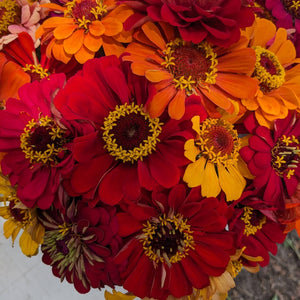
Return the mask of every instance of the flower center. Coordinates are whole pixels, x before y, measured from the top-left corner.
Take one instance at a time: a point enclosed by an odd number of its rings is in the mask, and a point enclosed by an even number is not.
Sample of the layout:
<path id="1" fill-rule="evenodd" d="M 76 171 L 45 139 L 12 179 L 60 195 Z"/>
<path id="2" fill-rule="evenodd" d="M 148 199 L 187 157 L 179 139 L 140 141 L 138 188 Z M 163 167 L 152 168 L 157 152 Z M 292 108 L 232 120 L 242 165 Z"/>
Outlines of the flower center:
<path id="1" fill-rule="evenodd" d="M 103 4 L 103 0 L 74 0 L 67 3 L 67 9 L 65 13 L 65 16 L 67 16 L 71 17 L 75 19 L 79 27 L 79 28 L 88 29 L 88 24 L 92 22 L 93 21 L 101 19 L 107 12 L 107 6 Z"/>
<path id="2" fill-rule="evenodd" d="M 300 1 L 296 0 L 281 0 L 282 3 L 286 11 L 290 14 L 297 19 L 300 19 Z"/>
<path id="3" fill-rule="evenodd" d="M 205 156 L 211 163 L 222 164 L 226 166 L 228 164 L 232 164 L 232 162 L 236 162 L 239 154 L 239 149 L 241 148 L 241 144 L 237 131 L 233 129 L 233 125 L 227 121 L 222 119 L 218 119 L 206 118 L 200 125 L 199 136 L 195 140 L 195 146 L 199 147 L 200 153 L 196 159 L 198 159 L 202 156 Z"/>
<path id="4" fill-rule="evenodd" d="M 243 215 L 241 218 L 241 220 L 243 220 L 245 224 L 244 234 L 248 236 L 250 235 L 254 235 L 258 230 L 262 229 L 263 226 L 266 222 L 266 216 L 263 215 L 263 214 L 256 210 L 253 210 L 253 208 L 246 206 L 245 205 Z"/>
<path id="5" fill-rule="evenodd" d="M 36 80 L 39 81 L 44 78 L 49 76 L 48 70 L 43 68 L 40 64 L 36 65 L 30 64 L 26 64 L 24 68 L 23 66 L 23 69 L 26 73 L 30 75 L 31 79 L 31 83 L 32 82 Z"/>
<path id="6" fill-rule="evenodd" d="M 274 89 L 280 88 L 285 81 L 285 70 L 274 53 L 259 46 L 255 46 L 254 48 L 256 56 L 256 60 L 255 69 L 253 75 L 259 80 L 260 84 L 260 89 L 264 92 L 269 92 Z"/>
<path id="7" fill-rule="evenodd" d="M 299 143 L 298 139 L 294 136 L 290 137 L 283 135 L 277 142 L 271 151 L 272 155 L 272 161 L 271 163 L 273 168 L 277 173 L 281 177 L 285 177 L 289 179 L 295 174 L 295 170 L 298 166 L 300 159 L 300 154 Z"/>
<path id="8" fill-rule="evenodd" d="M 19 24 L 21 20 L 21 9 L 17 3 L 13 0 L 5 0 L 0 2 L 0 37 L 1 37 L 9 33 L 8 30 L 8 26 L 14 24 Z"/>
<path id="9" fill-rule="evenodd" d="M 31 218 L 30 210 L 28 209 L 26 209 L 18 208 L 18 204 L 20 204 L 21 203 L 19 199 L 15 196 L 11 196 L 9 199 L 9 210 L 12 217 L 17 221 L 24 225 L 26 225 L 29 221 Z"/>
<path id="10" fill-rule="evenodd" d="M 144 251 L 147 256 L 156 263 L 165 262 L 170 267 L 172 263 L 176 263 L 186 256 L 188 255 L 189 249 L 193 249 L 193 244 L 194 242 L 192 234 L 193 233 L 190 229 L 190 225 L 187 224 L 187 220 L 178 214 L 178 215 L 171 217 L 167 217 L 164 215 L 152 219 L 145 224 L 144 225 L 143 233 L 140 240 L 143 244 Z"/>
<path id="11" fill-rule="evenodd" d="M 65 130 L 61 129 L 53 120 L 47 116 L 45 116 L 36 121 L 33 119 L 26 125 L 23 132 L 20 137 L 21 144 L 21 148 L 25 154 L 25 157 L 30 160 L 30 163 L 41 163 L 45 165 L 55 165 L 63 158 L 64 154 L 64 144 L 66 143 L 66 139 L 64 137 Z"/>
<path id="12" fill-rule="evenodd" d="M 183 41 L 184 40 L 178 38 L 166 45 L 166 49 L 164 52 L 164 61 L 162 64 L 169 72 L 173 74 L 175 87 L 180 89 L 184 89 L 188 92 L 192 92 L 193 85 L 202 84 L 213 84 L 217 81 L 215 80 L 217 71 L 216 67 L 218 63 L 216 54 L 207 42 L 203 42 L 197 45 Z"/>
<path id="13" fill-rule="evenodd" d="M 105 118 L 102 129 L 103 129 L 103 139 L 105 142 L 105 147 L 110 154 L 120 161 L 134 163 L 135 161 L 142 160 L 150 154 L 156 149 L 156 145 L 159 141 L 158 137 L 162 130 L 162 123 L 160 123 L 158 118 L 151 118 L 143 109 L 143 105 L 139 106 L 132 103 L 129 105 L 127 104 L 116 106 L 115 110 L 110 112 L 108 116 Z"/>

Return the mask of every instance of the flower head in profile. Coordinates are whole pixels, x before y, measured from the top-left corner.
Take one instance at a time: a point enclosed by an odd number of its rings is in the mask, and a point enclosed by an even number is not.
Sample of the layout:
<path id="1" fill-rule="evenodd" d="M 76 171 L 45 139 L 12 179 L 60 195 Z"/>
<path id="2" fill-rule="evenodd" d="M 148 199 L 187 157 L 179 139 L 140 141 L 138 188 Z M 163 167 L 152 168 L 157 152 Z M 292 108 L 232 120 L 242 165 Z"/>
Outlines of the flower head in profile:
<path id="1" fill-rule="evenodd" d="M 249 99 L 242 99 L 242 102 L 248 110 L 255 111 L 255 115 L 260 125 L 265 126 L 269 128 L 273 127 L 274 120 L 287 117 L 288 111 L 298 109 L 300 105 L 300 89 L 298 83 L 300 79 L 300 70 L 296 56 L 296 51 L 294 45 L 288 38 L 287 31 L 283 28 L 276 29 L 275 25 L 270 21 L 266 19 L 257 19 L 253 26 L 246 29 L 246 34 L 250 36 L 250 45 L 255 50 L 256 58 L 255 70 L 252 76 L 258 79 L 259 83 L 259 89 L 255 98 Z"/>
<path id="2" fill-rule="evenodd" d="M 240 34 L 240 28 L 250 26 L 254 20 L 254 15 L 252 11 L 249 7 L 243 5 L 241 0 L 232 0 L 228 1 L 220 0 L 216 1 L 172 0 L 163 1 L 161 0 L 149 0 L 135 1 L 121 0 L 120 3 L 124 3 L 133 8 L 135 13 L 125 21 L 125 28 L 128 29 L 139 26 L 145 22 L 150 20 L 155 21 L 163 21 L 177 28 L 183 40 L 195 43 L 200 43 L 205 39 L 213 44 L 226 47 L 239 40 Z"/>
<path id="3" fill-rule="evenodd" d="M 11 237 L 13 243 L 21 231 L 22 233 L 19 239 L 19 244 L 21 249 L 24 254 L 30 257 L 38 253 L 38 249 L 40 245 L 43 241 L 44 232 L 44 228 L 38 220 L 37 215 L 37 208 L 31 209 L 22 204 L 16 195 L 16 190 L 10 185 L 9 181 L 6 177 L 1 174 L 0 177 L 0 191 L 1 195 L 0 200 L 1 205 L 0 208 L 0 216 L 7 220 L 3 223 L 4 236 L 7 238 Z"/>
<path id="4" fill-rule="evenodd" d="M 232 114 L 237 111 L 241 114 L 239 106 L 240 98 L 251 98 L 255 96 L 257 89 L 257 81 L 246 75 L 252 72 L 255 64 L 255 54 L 253 49 L 245 48 L 242 40 L 229 48 L 222 48 L 214 47 L 206 41 L 195 44 L 184 40 L 176 35 L 173 28 L 161 23 L 160 26 L 147 21 L 135 36 L 136 40 L 127 47 L 123 60 L 132 61 L 131 67 L 134 74 L 144 76 L 155 85 L 158 92 L 146 107 L 152 117 L 159 117 L 167 107 L 170 118 L 180 119 L 185 111 L 185 105 L 190 95 L 195 95 L 199 97 L 198 102 L 203 104 L 210 115 L 220 117 L 217 108 Z M 237 109 L 233 103 L 237 103 Z"/>
<path id="5" fill-rule="evenodd" d="M 150 100 L 155 92 L 152 85 L 144 77 L 133 75 L 127 63 L 122 63 L 116 56 L 107 56 L 88 61 L 83 67 L 82 71 L 71 78 L 67 83 L 64 89 L 59 92 L 55 99 L 55 104 L 66 119 L 94 124 L 95 132 L 75 139 L 73 148 L 74 158 L 78 163 L 70 177 L 70 188 L 76 193 L 83 194 L 93 202 L 100 201 L 112 205 L 118 203 L 124 198 L 134 200 L 138 198 L 143 187 L 151 191 L 157 184 L 169 189 L 180 181 L 182 174 L 182 167 L 188 162 L 184 155 L 184 137 L 191 136 L 191 130 L 187 123 L 192 114 L 206 115 L 204 109 L 201 105 L 191 103 L 184 118 L 179 121 L 172 120 L 165 116 L 158 118 L 151 117 L 144 108 L 146 102 Z"/>
<path id="6" fill-rule="evenodd" d="M 253 114 L 248 117 L 244 123 L 248 130 L 252 135 L 249 139 L 249 145 L 242 148 L 240 151 L 241 156 L 247 164 L 250 171 L 255 177 L 252 182 L 257 189 L 261 189 L 263 194 L 262 198 L 267 205 L 276 207 L 278 209 L 284 209 L 285 204 L 284 199 L 293 195 L 296 190 L 300 175 L 300 170 L 299 166 L 300 158 L 299 154 L 300 152 L 299 140 L 300 132 L 300 122 L 296 113 L 290 112 L 285 119 L 279 119 L 274 122 L 274 130 L 272 131 L 263 126 L 258 126 Z"/>
<path id="7" fill-rule="evenodd" d="M 239 162 L 239 151 L 241 147 L 241 142 L 237 132 L 231 123 L 223 119 L 216 119 L 208 118 L 201 120 L 198 116 L 192 117 L 193 128 L 196 133 L 195 138 L 187 140 L 185 144 L 185 155 L 191 162 L 186 168 L 183 180 L 191 187 L 201 186 L 201 190 L 202 196 L 209 197 L 217 197 L 222 189 L 225 193 L 228 201 L 236 200 L 240 197 L 246 185 L 246 181 L 238 167 L 243 167 Z"/>
<path id="8" fill-rule="evenodd" d="M 84 201 L 78 199 L 69 199 L 68 205 L 64 213 L 54 208 L 40 212 L 40 218 L 41 222 L 45 227 L 45 232 L 44 241 L 41 247 L 43 254 L 42 260 L 46 264 L 51 266 L 54 275 L 62 280 L 66 279 L 70 283 L 74 284 L 74 286 L 79 293 L 85 293 L 89 292 L 90 288 L 101 288 L 107 285 L 113 288 L 115 284 L 120 284 L 119 275 L 117 268 L 113 260 L 121 245 L 121 239 L 118 235 L 118 226 L 117 219 L 115 215 L 115 208 L 111 207 L 98 206 L 91 209 Z"/>
<path id="9" fill-rule="evenodd" d="M 226 203 L 221 203 L 217 198 L 202 198 L 199 187 L 187 192 L 184 185 L 177 185 L 168 192 L 153 192 L 151 197 L 146 194 L 137 202 L 128 203 L 128 206 L 123 206 L 123 211 L 117 214 L 120 226 L 119 233 L 122 237 L 127 238 L 127 242 L 117 255 L 115 259 L 121 269 L 126 262 L 125 270 L 121 270 L 121 278 L 124 288 L 141 298 L 146 297 L 157 299 L 166 299 L 169 295 L 178 298 L 192 294 L 193 288 L 198 289 L 204 288 L 210 284 L 209 276 L 219 276 L 225 271 L 230 259 L 230 255 L 235 252 L 232 234 L 224 229 L 227 223 L 226 211 Z"/>
<path id="10" fill-rule="evenodd" d="M 42 37 L 42 43 L 48 41 L 47 52 L 48 56 L 52 56 L 56 59 L 65 63 L 69 62 L 73 56 L 81 64 L 94 57 L 96 52 L 103 46 L 106 55 L 114 54 L 119 56 L 123 51 L 125 47 L 121 43 L 130 41 L 131 35 L 124 32 L 123 27 L 122 20 L 130 15 L 131 10 L 121 5 L 116 7 L 115 0 L 72 0 L 62 6 L 54 3 L 46 4 L 43 6 L 55 11 L 59 11 L 64 13 L 63 17 L 59 15 L 47 18 L 36 31 L 36 38 Z"/>
<path id="11" fill-rule="evenodd" d="M 3 174 L 8 175 L 12 186 L 17 185 L 17 195 L 23 204 L 31 208 L 37 206 L 43 209 L 49 208 L 54 201 L 55 195 L 61 182 L 61 174 L 72 167 L 74 163 L 72 156 L 72 142 L 74 137 L 84 131 L 90 125 L 84 124 L 72 124 L 64 120 L 53 105 L 53 99 L 58 90 L 62 88 L 65 83 L 65 78 L 64 74 L 55 74 L 41 80 L 26 84 L 19 89 L 19 95 L 20 99 L 10 98 L 6 101 L 5 109 L 0 111 L 0 151 L 7 153 L 1 162 L 1 166 Z"/>

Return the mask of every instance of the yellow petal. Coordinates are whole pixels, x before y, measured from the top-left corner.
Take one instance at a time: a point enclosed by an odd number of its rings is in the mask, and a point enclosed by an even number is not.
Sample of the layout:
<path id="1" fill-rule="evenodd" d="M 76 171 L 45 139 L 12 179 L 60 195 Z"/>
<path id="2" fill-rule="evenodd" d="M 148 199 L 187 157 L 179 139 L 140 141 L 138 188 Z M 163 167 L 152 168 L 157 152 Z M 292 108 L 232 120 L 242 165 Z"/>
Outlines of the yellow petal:
<path id="1" fill-rule="evenodd" d="M 186 141 L 184 147 L 185 152 L 184 153 L 185 157 L 186 157 L 193 162 L 195 162 L 197 156 L 200 152 L 199 148 L 195 146 L 195 141 L 194 139 L 190 139 Z"/>
<path id="2" fill-rule="evenodd" d="M 219 179 L 216 173 L 215 166 L 215 165 L 209 162 L 207 162 L 205 168 L 203 176 L 203 178 L 201 186 L 201 190 L 202 196 L 207 197 L 217 197 L 220 192 L 221 192 L 221 188 L 219 183 Z"/>
<path id="3" fill-rule="evenodd" d="M 111 293 L 107 291 L 105 291 L 104 295 L 106 300 L 132 300 L 136 298 L 136 296 L 132 295 L 124 294 L 120 292 L 118 292 L 114 290 L 112 292 L 114 293 Z"/>
<path id="4" fill-rule="evenodd" d="M 8 220 L 3 224 L 3 229 L 4 235 L 7 239 L 8 238 L 13 235 L 14 231 L 16 231 L 17 229 L 18 233 L 20 229 L 18 229 L 17 224 L 13 221 L 15 220 L 10 219 Z"/>
<path id="5" fill-rule="evenodd" d="M 204 169 L 206 161 L 207 160 L 203 157 L 201 157 L 201 158 L 190 164 L 187 167 L 184 174 L 183 179 L 187 184 L 190 188 L 195 187 L 202 185 L 203 185 L 204 173 Z"/>
<path id="6" fill-rule="evenodd" d="M 20 247 L 22 251 L 25 255 L 30 257 L 31 256 L 36 255 L 38 250 L 39 244 L 32 240 L 32 239 L 28 232 L 25 230 L 20 237 L 19 242 Z"/>

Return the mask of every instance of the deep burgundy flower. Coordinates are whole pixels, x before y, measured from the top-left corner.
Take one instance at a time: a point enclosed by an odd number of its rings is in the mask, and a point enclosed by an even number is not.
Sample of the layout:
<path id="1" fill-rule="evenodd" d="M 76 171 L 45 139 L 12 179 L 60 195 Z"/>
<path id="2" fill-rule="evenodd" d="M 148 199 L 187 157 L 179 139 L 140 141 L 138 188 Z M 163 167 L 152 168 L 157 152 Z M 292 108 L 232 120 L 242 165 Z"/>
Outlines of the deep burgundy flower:
<path id="1" fill-rule="evenodd" d="M 138 203 L 132 202 L 122 206 L 123 211 L 117 214 L 120 228 L 118 233 L 128 241 L 117 255 L 115 261 L 120 264 L 122 285 L 128 291 L 141 298 L 147 297 L 164 300 L 170 295 L 178 298 L 192 294 L 193 288 L 200 289 L 210 285 L 209 276 L 220 276 L 225 270 L 231 255 L 235 252 L 233 234 L 225 230 L 227 222 L 227 204 L 215 198 L 202 198 L 199 187 L 188 191 L 184 185 L 178 185 L 169 191 L 154 192 L 148 197 L 145 193 Z"/>
<path id="2" fill-rule="evenodd" d="M 279 223 L 276 213 L 277 211 L 272 207 L 267 206 L 264 200 L 257 194 L 257 190 L 252 191 L 247 189 L 242 195 L 240 199 L 231 205 L 234 206 L 234 213 L 229 222 L 229 227 L 230 231 L 238 233 L 237 234 L 236 244 L 237 248 L 242 249 L 245 247 L 242 263 L 246 266 L 250 266 L 254 267 L 257 264 L 264 266 L 268 265 L 269 261 L 269 252 L 276 256 L 277 250 L 277 243 L 282 243 L 285 239 L 286 235 L 284 232 L 285 226 Z M 260 257 L 263 259 L 256 262 L 252 260 L 252 261 L 246 259 L 247 255 L 251 257 Z"/>
<path id="3" fill-rule="evenodd" d="M 115 264 L 113 258 L 121 247 L 121 239 L 118 234 L 118 223 L 115 214 L 116 208 L 105 206 L 90 208 L 85 202 L 80 199 L 71 199 L 64 214 L 60 211 L 53 208 L 45 211 L 40 211 L 40 218 L 41 222 L 45 227 L 44 241 L 41 247 L 43 254 L 42 259 L 44 263 L 52 266 L 52 270 L 54 275 L 62 280 L 66 278 L 69 283 L 73 283 L 77 291 L 81 293 L 87 293 L 91 288 L 101 288 L 107 285 L 113 288 L 115 284 L 120 284 L 119 273 Z"/>
<path id="4" fill-rule="evenodd" d="M 0 111 L 0 151 L 7 153 L 1 162 L 1 168 L 4 175 L 8 175 L 12 186 L 17 185 L 17 195 L 26 206 L 31 208 L 37 206 L 43 209 L 49 208 L 53 201 L 62 179 L 61 175 L 65 172 L 69 172 L 73 168 L 74 164 L 72 153 L 72 144 L 73 138 L 91 129 L 90 125 L 81 123 L 71 122 L 64 120 L 53 104 L 53 99 L 58 90 L 62 88 L 65 83 L 65 74 L 55 74 L 40 81 L 36 81 L 26 84 L 19 89 L 19 94 L 20 100 L 12 98 L 8 99 L 5 109 Z"/>
<path id="5" fill-rule="evenodd" d="M 215 1 L 191 0 L 148 0 L 134 1 L 122 0 L 118 2 L 124 3 L 134 9 L 135 13 L 128 18 L 124 25 L 127 30 L 139 26 L 149 20 L 166 22 L 173 26 L 178 28 L 182 38 L 186 41 L 191 41 L 196 44 L 199 43 L 205 39 L 216 45 L 223 46 L 228 46 L 233 43 L 238 41 L 240 36 L 240 28 L 250 26 L 254 20 L 254 15 L 252 10 L 246 1 L 243 5 L 241 0 L 219 0 Z"/>
<path id="6" fill-rule="evenodd" d="M 300 168 L 298 167 L 300 160 L 299 156 L 300 150 L 300 121 L 296 113 L 290 112 L 286 119 L 279 119 L 274 122 L 274 129 L 271 130 L 263 126 L 258 126 L 252 113 L 244 122 L 245 126 L 252 135 L 249 139 L 249 145 L 240 150 L 241 157 L 245 160 L 251 173 L 255 176 L 253 183 L 256 188 L 263 190 L 263 199 L 269 206 L 273 206 L 279 209 L 284 209 L 284 199 L 285 195 L 290 196 L 295 192 L 300 176 Z"/>
<path id="7" fill-rule="evenodd" d="M 90 122 L 95 127 L 95 131 L 90 134 L 74 139 L 74 156 L 78 163 L 67 184 L 69 192 L 73 194 L 83 194 L 95 203 L 99 200 L 112 205 L 117 203 L 125 197 L 132 200 L 137 198 L 140 194 L 141 187 L 151 190 L 158 184 L 170 188 L 179 182 L 183 171 L 181 167 L 188 163 L 184 155 L 184 147 L 185 137 L 189 136 L 191 128 L 189 118 L 194 114 L 205 115 L 204 108 L 198 104 L 191 104 L 185 115 L 180 121 L 170 120 L 167 116 L 159 118 L 151 118 L 144 108 L 144 104 L 152 99 L 154 89 L 144 77 L 133 75 L 127 63 L 122 63 L 114 56 L 108 56 L 88 61 L 83 67 L 82 71 L 70 79 L 63 90 L 59 92 L 54 102 L 65 118 Z"/>

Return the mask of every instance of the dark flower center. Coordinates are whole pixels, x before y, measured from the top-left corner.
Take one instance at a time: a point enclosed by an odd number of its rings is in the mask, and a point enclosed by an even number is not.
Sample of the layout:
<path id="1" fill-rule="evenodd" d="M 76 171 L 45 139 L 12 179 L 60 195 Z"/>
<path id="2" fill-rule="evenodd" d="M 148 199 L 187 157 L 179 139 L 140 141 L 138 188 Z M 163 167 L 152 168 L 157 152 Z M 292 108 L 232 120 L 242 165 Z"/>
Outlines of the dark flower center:
<path id="1" fill-rule="evenodd" d="M 92 11 L 97 7 L 97 3 L 95 1 L 89 0 L 84 0 L 80 2 L 78 0 L 72 10 L 74 18 L 81 19 L 86 18 L 86 19 L 91 21 L 95 20 L 95 16 L 93 15 L 91 11 Z"/>
<path id="2" fill-rule="evenodd" d="M 295 171 L 298 166 L 300 160 L 300 156 L 299 141 L 295 136 L 287 137 L 284 134 L 277 142 L 275 146 L 273 147 L 271 152 L 272 154 L 272 161 L 271 163 L 273 168 L 277 173 L 281 177 L 290 179 L 294 175 Z"/>
<path id="3" fill-rule="evenodd" d="M 19 5 L 13 0 L 6 0 L 0 2 L 0 37 L 1 37 L 9 33 L 8 28 L 9 25 L 15 24 L 19 24 L 21 20 L 21 9 Z"/>
<path id="4" fill-rule="evenodd" d="M 41 65 L 26 64 L 26 65 L 23 69 L 31 78 L 31 82 L 35 81 L 35 80 L 39 81 L 44 78 L 49 76 L 48 70 L 43 68 Z"/>
<path id="5" fill-rule="evenodd" d="M 41 117 L 38 121 L 32 120 L 27 124 L 22 135 L 20 137 L 21 144 L 20 146 L 22 150 L 25 154 L 25 157 L 30 160 L 30 163 L 41 163 L 45 165 L 54 165 L 61 161 L 64 156 L 64 147 L 66 140 L 64 136 L 65 130 L 61 129 L 52 119 L 47 116 L 45 117 Z"/>
<path id="6" fill-rule="evenodd" d="M 190 248 L 192 247 L 193 241 L 192 231 L 190 229 L 190 225 L 187 224 L 187 220 L 184 219 L 179 215 L 169 218 L 164 215 L 148 221 L 143 230 L 143 236 L 141 240 L 140 240 L 143 244 L 143 248 L 145 249 L 145 253 L 149 258 L 157 263 L 160 262 L 164 262 L 169 266 L 173 263 L 180 261 L 183 257 L 187 255 Z"/>
<path id="7" fill-rule="evenodd" d="M 69 253 L 69 249 L 66 244 L 65 240 L 57 240 L 56 243 L 56 247 L 58 252 L 62 253 L 63 255 L 67 255 Z"/>
<path id="8" fill-rule="evenodd" d="M 111 111 L 104 121 L 103 128 L 103 139 L 105 142 L 105 147 L 112 156 L 121 161 L 134 163 L 134 162 L 142 159 L 150 154 L 156 149 L 156 145 L 159 141 L 158 137 L 162 130 L 161 125 L 158 118 L 151 118 L 148 114 L 144 112 L 143 107 L 133 104 L 128 105 L 126 104 L 116 107 L 114 111 Z"/>
<path id="9" fill-rule="evenodd" d="M 255 210 L 251 207 L 245 206 L 244 208 L 244 212 L 241 218 L 241 220 L 243 220 L 245 224 L 244 234 L 248 236 L 250 235 L 254 235 L 257 231 L 262 229 L 263 226 L 266 222 L 266 216 L 265 216 L 259 211 Z"/>
<path id="10" fill-rule="evenodd" d="M 297 19 L 300 19 L 300 1 L 296 0 L 281 0 L 281 1 L 283 5 L 285 10 L 290 14 Z"/>
<path id="11" fill-rule="evenodd" d="M 28 210 L 26 209 L 17 208 L 16 205 L 19 201 L 20 204 L 20 201 L 16 198 L 15 200 L 13 196 L 9 203 L 9 208 L 11 216 L 17 221 L 18 221 L 21 223 L 26 223 L 28 220 L 29 219 Z"/>

